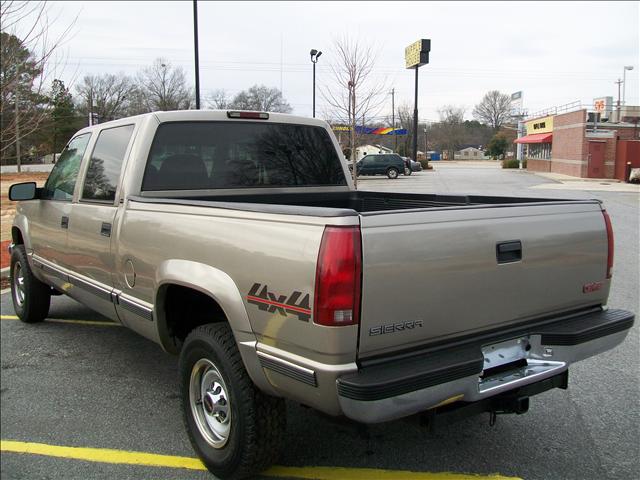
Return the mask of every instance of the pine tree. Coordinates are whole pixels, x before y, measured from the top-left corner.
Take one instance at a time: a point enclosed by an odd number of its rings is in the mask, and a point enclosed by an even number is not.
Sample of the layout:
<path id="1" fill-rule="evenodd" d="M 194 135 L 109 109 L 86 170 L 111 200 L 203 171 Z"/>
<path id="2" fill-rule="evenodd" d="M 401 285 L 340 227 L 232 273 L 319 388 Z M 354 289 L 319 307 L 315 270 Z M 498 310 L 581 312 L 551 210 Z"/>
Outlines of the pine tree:
<path id="1" fill-rule="evenodd" d="M 59 153 L 76 131 L 84 125 L 83 120 L 78 114 L 74 105 L 72 95 L 62 80 L 55 79 L 52 85 L 50 97 L 51 113 L 51 124 L 49 128 L 49 135 L 52 152 Z"/>

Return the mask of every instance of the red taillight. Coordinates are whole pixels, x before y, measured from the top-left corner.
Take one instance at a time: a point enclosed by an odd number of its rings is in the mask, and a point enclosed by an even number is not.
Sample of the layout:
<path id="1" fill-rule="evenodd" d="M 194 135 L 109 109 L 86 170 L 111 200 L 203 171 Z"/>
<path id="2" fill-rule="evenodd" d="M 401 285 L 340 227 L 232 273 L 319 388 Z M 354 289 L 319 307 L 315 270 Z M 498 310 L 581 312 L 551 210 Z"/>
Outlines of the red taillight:
<path id="1" fill-rule="evenodd" d="M 361 243 L 360 230 L 359 226 L 340 227 L 326 226 L 322 239 L 317 264 L 314 309 L 314 322 L 321 325 L 330 326 L 341 326 L 359 324 L 359 319 L 361 280 Z"/>
<path id="2" fill-rule="evenodd" d="M 608 249 L 606 278 L 609 279 L 612 277 L 612 273 L 614 256 L 614 236 L 611 221 L 609 216 L 606 210 L 602 210 L 606 226 Z"/>
<path id="3" fill-rule="evenodd" d="M 244 111 L 227 111 L 228 118 L 252 119 L 268 120 L 270 115 L 266 112 Z"/>

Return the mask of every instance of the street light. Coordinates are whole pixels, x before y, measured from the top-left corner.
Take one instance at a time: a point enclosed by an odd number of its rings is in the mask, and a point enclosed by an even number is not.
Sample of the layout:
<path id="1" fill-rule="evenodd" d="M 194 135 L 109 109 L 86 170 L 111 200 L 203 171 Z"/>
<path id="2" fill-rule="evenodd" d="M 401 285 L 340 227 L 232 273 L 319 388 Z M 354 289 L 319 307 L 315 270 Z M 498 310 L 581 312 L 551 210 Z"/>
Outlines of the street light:
<path id="1" fill-rule="evenodd" d="M 316 64 L 318 60 L 319 57 L 321 56 L 322 52 L 315 49 L 311 49 L 310 53 L 311 61 L 313 64 L 313 116 L 315 119 L 315 106 L 316 100 L 315 102 L 316 96 L 315 89 L 316 79 L 315 81 L 316 73 Z"/>
<path id="2" fill-rule="evenodd" d="M 195 107 L 198 111 L 200 108 L 200 91 L 199 68 L 199 55 L 198 32 L 197 0 L 193 0 L 193 4 L 194 44 L 195 70 Z"/>
<path id="3" fill-rule="evenodd" d="M 622 104 L 625 105 L 625 100 L 626 82 L 626 71 L 629 70 L 629 71 L 633 70 L 634 67 L 632 66 L 624 66 L 623 75 L 623 89 L 622 100 Z"/>

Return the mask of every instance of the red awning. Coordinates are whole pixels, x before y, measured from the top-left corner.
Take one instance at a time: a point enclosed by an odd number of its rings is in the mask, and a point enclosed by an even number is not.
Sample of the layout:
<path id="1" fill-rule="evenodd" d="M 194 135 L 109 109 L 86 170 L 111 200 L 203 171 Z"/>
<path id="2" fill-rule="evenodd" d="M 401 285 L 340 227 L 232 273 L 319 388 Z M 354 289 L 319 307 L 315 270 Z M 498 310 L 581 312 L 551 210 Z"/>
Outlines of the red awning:
<path id="1" fill-rule="evenodd" d="M 552 133 L 543 133 L 539 134 L 533 134 L 522 137 L 515 140 L 514 143 L 524 144 L 545 143 L 551 143 L 552 139 Z"/>

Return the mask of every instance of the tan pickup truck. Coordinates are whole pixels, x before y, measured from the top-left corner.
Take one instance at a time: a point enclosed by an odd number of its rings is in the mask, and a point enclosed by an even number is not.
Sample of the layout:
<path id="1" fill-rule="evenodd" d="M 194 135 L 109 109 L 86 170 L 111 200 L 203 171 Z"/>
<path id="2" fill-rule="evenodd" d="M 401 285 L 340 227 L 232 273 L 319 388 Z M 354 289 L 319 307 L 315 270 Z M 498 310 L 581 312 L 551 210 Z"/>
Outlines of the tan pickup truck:
<path id="1" fill-rule="evenodd" d="M 47 316 L 51 295 L 66 294 L 178 355 L 184 423 L 195 450 L 209 469 L 221 478 L 243 478 L 275 462 L 285 434 L 285 398 L 330 414 L 368 423 L 382 422 L 422 412 L 432 418 L 451 412 L 526 412 L 530 397 L 555 387 L 567 388 L 569 364 L 611 349 L 623 341 L 634 321 L 633 313 L 606 308 L 613 262 L 613 236 L 608 215 L 599 201 L 366 192 L 355 190 L 335 137 L 324 121 L 264 112 L 184 111 L 146 114 L 82 129 L 71 139 L 43 188 L 27 183 L 12 186 L 10 198 L 20 200 L 12 231 L 12 293 L 16 313 L 24 322 L 39 322 Z"/>

